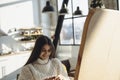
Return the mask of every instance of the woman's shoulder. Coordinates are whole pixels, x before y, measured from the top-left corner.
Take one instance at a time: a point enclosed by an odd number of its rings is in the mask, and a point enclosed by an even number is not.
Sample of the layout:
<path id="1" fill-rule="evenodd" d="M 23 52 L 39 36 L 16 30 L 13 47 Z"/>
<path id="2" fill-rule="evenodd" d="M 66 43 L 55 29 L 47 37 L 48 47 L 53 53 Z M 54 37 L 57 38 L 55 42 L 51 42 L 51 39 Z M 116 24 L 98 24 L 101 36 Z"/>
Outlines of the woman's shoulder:
<path id="1" fill-rule="evenodd" d="M 51 61 L 55 63 L 61 63 L 61 61 L 57 58 L 52 58 Z"/>
<path id="2" fill-rule="evenodd" d="M 22 68 L 23 71 L 29 70 L 29 68 L 31 64 L 26 64 L 28 65 L 24 65 Z"/>
<path id="3" fill-rule="evenodd" d="M 56 58 L 52 58 L 51 61 L 60 61 L 60 59 Z"/>

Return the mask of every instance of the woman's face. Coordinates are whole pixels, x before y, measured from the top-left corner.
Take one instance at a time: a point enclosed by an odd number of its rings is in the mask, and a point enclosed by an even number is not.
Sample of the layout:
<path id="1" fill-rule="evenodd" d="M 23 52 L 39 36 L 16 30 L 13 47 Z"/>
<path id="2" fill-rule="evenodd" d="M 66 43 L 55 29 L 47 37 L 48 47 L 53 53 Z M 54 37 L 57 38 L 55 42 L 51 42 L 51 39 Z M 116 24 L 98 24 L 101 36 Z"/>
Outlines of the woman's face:
<path id="1" fill-rule="evenodd" d="M 48 59 L 52 51 L 51 52 L 51 47 L 47 44 L 46 44 L 42 47 L 41 54 L 38 56 L 43 60 Z"/>

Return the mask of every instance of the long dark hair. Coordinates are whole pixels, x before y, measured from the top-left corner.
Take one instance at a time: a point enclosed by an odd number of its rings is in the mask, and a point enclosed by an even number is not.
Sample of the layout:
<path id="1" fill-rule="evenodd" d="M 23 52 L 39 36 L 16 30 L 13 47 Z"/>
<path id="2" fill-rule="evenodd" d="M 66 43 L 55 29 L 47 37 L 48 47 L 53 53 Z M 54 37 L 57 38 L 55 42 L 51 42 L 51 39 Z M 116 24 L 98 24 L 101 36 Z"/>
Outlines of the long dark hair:
<path id="1" fill-rule="evenodd" d="M 34 47 L 30 56 L 28 60 L 25 65 L 26 65 L 35 61 L 39 58 L 39 56 L 41 53 L 42 47 L 46 44 L 48 44 L 51 48 L 51 55 L 49 57 L 50 59 L 54 57 L 55 51 L 55 49 L 53 44 L 49 38 L 48 37 L 44 35 L 40 35 L 36 40 Z"/>

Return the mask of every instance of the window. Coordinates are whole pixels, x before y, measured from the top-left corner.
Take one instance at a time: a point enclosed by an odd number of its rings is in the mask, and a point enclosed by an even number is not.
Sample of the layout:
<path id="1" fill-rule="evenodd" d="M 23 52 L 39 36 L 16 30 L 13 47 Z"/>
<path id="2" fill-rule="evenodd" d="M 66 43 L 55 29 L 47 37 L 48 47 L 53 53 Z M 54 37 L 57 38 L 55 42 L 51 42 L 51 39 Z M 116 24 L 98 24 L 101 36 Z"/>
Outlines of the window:
<path id="1" fill-rule="evenodd" d="M 79 45 L 81 41 L 81 38 L 84 24 L 86 17 L 88 13 L 88 0 L 69 0 L 67 7 L 69 13 L 66 15 L 65 15 L 63 23 L 62 28 L 60 35 L 60 44 L 63 45 Z M 78 5 L 81 11 L 82 11 L 82 15 L 80 16 L 74 16 L 73 14 L 77 7 Z M 63 0 L 58 0 L 58 12 L 61 8 Z"/>

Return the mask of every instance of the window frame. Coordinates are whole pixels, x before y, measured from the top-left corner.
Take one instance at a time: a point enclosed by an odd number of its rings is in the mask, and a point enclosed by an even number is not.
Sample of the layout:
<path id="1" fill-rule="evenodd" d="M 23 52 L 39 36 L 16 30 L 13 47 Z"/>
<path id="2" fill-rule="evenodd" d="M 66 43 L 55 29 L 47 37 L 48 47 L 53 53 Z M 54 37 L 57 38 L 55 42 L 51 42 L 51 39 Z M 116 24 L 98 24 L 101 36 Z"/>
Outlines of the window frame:
<path id="1" fill-rule="evenodd" d="M 77 30 L 75 29 L 75 23 L 74 23 L 75 19 L 78 19 L 78 18 L 86 18 L 88 13 L 88 8 L 86 9 L 87 12 L 84 12 L 83 15 L 80 16 L 74 16 L 73 13 L 75 11 L 75 9 L 73 9 L 74 7 L 73 6 L 74 5 L 73 2 L 75 2 L 75 0 L 69 0 L 67 7 L 70 13 L 65 15 L 62 27 L 61 29 L 60 37 L 59 37 L 59 45 L 64 45 L 67 46 L 68 45 L 69 46 L 69 45 L 80 45 L 80 43 L 75 43 L 76 39 L 75 39 L 75 31 Z M 71 26 L 72 26 L 72 35 L 71 36 L 72 36 L 71 42 L 70 43 L 63 43 L 64 42 L 63 37 L 61 37 L 63 31 L 62 29 L 64 29 L 64 25 L 66 20 L 68 20 L 71 19 L 72 22 L 71 22 Z M 61 6 L 60 3 L 62 3 L 63 0 L 58 0 L 57 2 L 60 4 L 57 6 L 58 7 L 58 11 L 61 9 Z M 84 9 L 82 9 L 82 12 Z M 85 20 L 84 20 L 84 23 L 85 23 Z M 83 27 L 82 25 L 81 27 Z M 67 37 L 68 35 L 66 35 Z M 82 35 L 80 37 L 81 38 Z M 88 0 L 87 0 L 88 3 Z M 69 32 L 69 31 L 66 31 Z M 66 33 L 69 34 L 69 33 Z M 80 42 L 80 39 L 79 42 Z M 72 7 L 70 8 L 70 7 Z M 78 1 L 79 1 L 79 0 Z M 77 2 L 77 1 L 76 1 Z M 69 29 L 69 28 L 68 28 Z M 83 31 L 83 30 L 82 30 Z M 66 42 L 67 42 L 67 41 Z"/>

